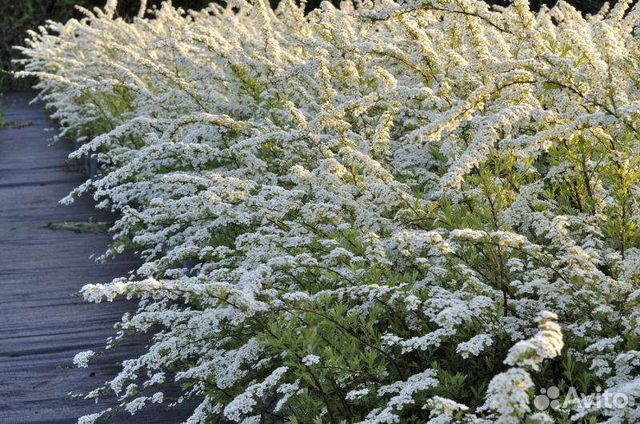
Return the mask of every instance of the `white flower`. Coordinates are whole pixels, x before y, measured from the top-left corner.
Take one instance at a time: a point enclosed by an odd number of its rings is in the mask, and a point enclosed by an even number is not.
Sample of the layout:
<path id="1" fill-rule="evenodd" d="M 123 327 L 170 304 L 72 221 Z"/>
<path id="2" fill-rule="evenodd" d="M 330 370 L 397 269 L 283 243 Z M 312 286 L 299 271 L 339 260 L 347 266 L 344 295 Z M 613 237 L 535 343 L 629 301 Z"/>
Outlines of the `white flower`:
<path id="1" fill-rule="evenodd" d="M 539 364 L 545 359 L 553 358 L 559 355 L 564 345 L 561 328 L 555 321 L 558 315 L 543 310 L 539 315 L 538 321 L 540 330 L 533 338 L 519 342 L 510 349 L 507 357 L 504 362 L 506 365 L 529 366 L 535 370 L 539 369 Z"/>
<path id="2" fill-rule="evenodd" d="M 484 334 L 475 336 L 466 342 L 459 343 L 455 352 L 460 353 L 463 358 L 468 358 L 471 356 L 477 356 L 487 347 L 492 345 L 493 343 L 491 336 Z"/>
<path id="3" fill-rule="evenodd" d="M 306 13 L 301 2 L 284 1 L 273 11 L 265 0 L 232 2 L 186 13 L 166 3 L 146 14 L 144 0 L 135 20 L 116 18 L 117 1 L 109 0 L 106 6 L 63 24 L 50 22 L 29 34 L 23 52 L 24 76 L 36 77 L 41 96 L 60 125 L 58 137 L 78 140 L 74 160 L 89 156 L 101 163 L 98 175 L 77 187 L 63 202 L 86 193 L 118 218 L 112 228 L 113 244 L 99 261 L 132 249 L 143 263 L 126 276 L 83 286 L 81 293 L 90 302 L 135 299 L 138 309 L 123 315 L 106 347 L 113 347 L 131 334 L 148 334 L 149 346 L 124 362 L 118 374 L 86 395 L 98 401 L 104 392 L 115 392 L 122 407 L 133 413 L 146 405 L 171 402 L 160 390 L 175 376 L 180 406 L 201 398 L 187 424 L 227 421 L 253 423 L 272 413 L 297 421 L 358 421 L 364 424 L 424 421 L 415 411 L 429 410 L 429 424 L 463 422 L 489 424 L 559 420 L 555 411 L 533 414 L 528 403 L 533 388 L 531 374 L 565 351 L 570 362 L 554 360 L 558 368 L 575 362 L 608 390 L 620 389 L 630 396 L 637 396 L 638 358 L 633 346 L 640 335 L 639 245 L 640 201 L 640 91 L 638 82 L 640 6 L 624 0 L 596 15 L 584 16 L 564 2 L 532 14 L 524 0 L 496 9 L 479 0 L 345 2 Z M 466 393 L 488 388 L 484 407 L 474 409 L 434 394 L 464 373 Z M 495 364 L 494 353 L 507 351 L 505 372 L 490 376 L 479 364 Z M 623 422 L 616 412 L 601 407 L 597 415 L 609 424 Z M 534 377 L 547 387 L 559 383 L 546 371 Z M 73 362 L 86 367 L 93 352 L 81 352 Z M 629 410 L 628 422 L 640 420 Z M 88 424 L 101 415 L 83 417 Z M 439 371 L 424 368 L 434 361 Z"/>
<path id="4" fill-rule="evenodd" d="M 345 399 L 348 400 L 355 400 L 364 397 L 369 394 L 369 390 L 368 388 L 364 388 L 362 389 L 354 390 L 350 391 L 345 395 Z"/>
<path id="5" fill-rule="evenodd" d="M 305 365 L 307 366 L 311 366 L 320 363 L 320 357 L 315 355 L 306 355 L 306 356 L 302 358 L 301 362 Z"/>
<path id="6" fill-rule="evenodd" d="M 86 351 L 85 351 L 77 353 L 74 357 L 73 361 L 74 365 L 80 368 L 84 368 L 88 367 L 89 362 L 92 357 L 95 356 L 95 352 L 90 350 Z"/>

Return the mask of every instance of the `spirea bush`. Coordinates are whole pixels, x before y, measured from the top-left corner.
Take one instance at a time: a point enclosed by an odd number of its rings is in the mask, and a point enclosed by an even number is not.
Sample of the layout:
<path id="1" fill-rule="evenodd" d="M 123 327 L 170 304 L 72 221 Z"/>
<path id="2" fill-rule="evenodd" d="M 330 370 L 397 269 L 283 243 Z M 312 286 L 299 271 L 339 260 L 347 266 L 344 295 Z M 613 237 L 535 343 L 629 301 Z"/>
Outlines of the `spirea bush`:
<path id="1" fill-rule="evenodd" d="M 640 386 L 640 7 L 625 1 L 586 18 L 565 2 L 532 14 L 525 0 L 494 10 L 478 0 L 367 1 L 335 8 L 327 3 L 309 15 L 289 0 L 272 10 L 263 0 L 235 1 L 190 13 L 165 4 L 158 10 L 141 10 L 133 23 L 114 17 L 115 1 L 64 24 L 52 22 L 29 36 L 22 75 L 39 77 L 40 94 L 61 124 L 60 136 L 81 141 L 72 157 L 93 156 L 103 165 L 97 178 L 87 181 L 66 199 L 90 191 L 103 207 L 119 214 L 108 256 L 130 249 L 140 252 L 144 262 L 132 275 L 104 284 L 86 284 L 81 293 L 93 303 L 129 297 L 140 301 L 136 313 L 124 315 L 110 346 L 132 333 L 151 333 L 152 341 L 143 355 L 125 361 L 119 375 L 86 396 L 117 395 L 122 409 L 134 413 L 146 404 L 200 402 L 187 423 L 431 423 L 639 423 Z M 622 409 L 604 402 L 574 403 L 570 408 L 537 410 L 533 398 L 549 386 L 572 387 L 594 401 L 615 393 L 630 400 Z M 174 381 L 182 388 L 178 399 L 165 395 L 163 387 Z M 76 357 L 77 365 L 86 366 L 94 353 L 85 351 Z M 86 424 L 102 417 L 100 412 L 80 419 Z"/>

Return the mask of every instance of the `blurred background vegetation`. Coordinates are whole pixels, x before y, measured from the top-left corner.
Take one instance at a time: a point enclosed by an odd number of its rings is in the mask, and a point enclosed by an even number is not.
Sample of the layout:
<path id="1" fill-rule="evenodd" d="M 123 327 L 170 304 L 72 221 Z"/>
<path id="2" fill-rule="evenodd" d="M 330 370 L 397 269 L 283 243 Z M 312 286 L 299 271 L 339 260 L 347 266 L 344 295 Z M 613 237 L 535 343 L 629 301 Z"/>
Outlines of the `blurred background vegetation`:
<path id="1" fill-rule="evenodd" d="M 103 7 L 107 0 L 0 0 L 0 92 L 15 89 L 27 89 L 32 83 L 24 79 L 16 80 L 11 76 L 11 71 L 17 70 L 10 60 L 16 58 L 19 53 L 12 46 L 22 44 L 28 30 L 34 28 L 48 20 L 65 21 L 73 17 L 81 17 L 73 5 L 79 5 L 89 8 L 96 6 Z M 140 4 L 139 0 L 119 0 L 118 14 L 124 17 L 135 16 Z M 172 4 L 189 9 L 198 9 L 208 4 L 213 0 L 174 0 Z M 160 4 L 163 0 L 152 0 L 148 2 L 149 7 Z"/>
<path id="2" fill-rule="evenodd" d="M 15 89 L 25 89 L 32 84 L 27 80 L 16 80 L 11 77 L 11 72 L 15 69 L 15 65 L 11 63 L 11 59 L 16 58 L 18 53 L 11 46 L 23 43 L 27 30 L 36 27 L 49 19 L 57 21 L 65 21 L 72 17 L 79 17 L 78 13 L 73 6 L 79 4 L 86 7 L 103 6 L 106 0 L 0 0 L 0 92 Z M 604 1 L 598 0 L 568 0 L 572 4 L 586 13 L 593 13 L 599 10 Z M 139 6 L 139 0 L 119 0 L 119 16 L 127 17 L 135 15 Z M 174 0 L 172 4 L 188 9 L 198 9 L 214 0 Z M 537 9 L 542 4 L 554 5 L 557 0 L 531 0 L 532 8 Z M 308 0 L 308 9 L 315 8 L 321 0 Z M 504 5 L 508 4 L 510 0 L 487 0 L 491 3 Z M 161 0 L 149 0 L 149 6 L 160 4 Z M 279 0 L 271 0 L 273 4 Z M 335 4 L 339 0 L 333 0 Z"/>

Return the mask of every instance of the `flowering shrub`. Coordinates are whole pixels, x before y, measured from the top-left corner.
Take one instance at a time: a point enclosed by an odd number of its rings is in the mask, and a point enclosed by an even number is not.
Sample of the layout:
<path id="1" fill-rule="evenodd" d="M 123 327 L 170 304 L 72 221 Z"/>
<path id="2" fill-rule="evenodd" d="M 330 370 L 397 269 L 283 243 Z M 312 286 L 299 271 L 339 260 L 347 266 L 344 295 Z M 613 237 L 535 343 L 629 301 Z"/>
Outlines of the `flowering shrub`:
<path id="1" fill-rule="evenodd" d="M 149 403 L 181 403 L 190 398 L 202 400 L 187 423 L 226 422 L 249 423 L 478 423 L 567 422 L 638 423 L 640 411 L 633 403 L 621 410 L 536 411 L 532 403 L 537 387 L 572 386 L 594 396 L 600 386 L 633 399 L 640 396 L 640 90 L 640 7 L 624 0 L 588 19 L 564 2 L 533 15 L 525 0 L 495 10 L 476 0 L 418 0 L 400 4 L 385 0 L 335 8 L 328 4 L 308 15 L 288 0 L 272 11 L 263 0 L 251 4 L 240 0 L 188 14 L 165 3 L 159 10 L 141 11 L 133 23 L 114 18 L 115 1 L 66 24 L 50 23 L 28 39 L 24 75 L 38 76 L 41 95 L 62 125 L 60 135 L 83 142 L 72 156 L 94 155 L 103 165 L 98 178 L 87 181 L 66 199 L 90 190 L 101 206 L 120 213 L 108 257 L 129 249 L 139 251 L 145 263 L 131 276 L 82 288 L 85 299 L 99 303 L 121 297 L 140 299 L 137 313 L 125 315 L 111 344 L 131 333 L 151 332 L 154 340 L 143 355 L 124 362 L 121 374 L 86 396 L 116 393 L 122 408 L 132 413 Z M 182 387 L 178 400 L 166 398 L 161 388 L 172 379 Z M 82 352 L 75 363 L 85 367 L 93 353 Z M 99 413 L 81 419 L 92 423 Z"/>

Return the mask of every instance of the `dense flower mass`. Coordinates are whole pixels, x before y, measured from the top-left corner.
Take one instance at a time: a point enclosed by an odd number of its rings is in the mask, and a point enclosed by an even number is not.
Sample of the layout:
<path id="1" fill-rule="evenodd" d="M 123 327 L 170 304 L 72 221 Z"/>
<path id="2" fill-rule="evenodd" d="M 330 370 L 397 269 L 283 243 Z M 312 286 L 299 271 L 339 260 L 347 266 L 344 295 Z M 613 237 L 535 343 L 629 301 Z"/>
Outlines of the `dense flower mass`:
<path id="1" fill-rule="evenodd" d="M 90 191 L 103 207 L 119 213 L 109 256 L 132 248 L 145 262 L 133 275 L 105 284 L 89 284 L 81 290 L 87 300 L 98 302 L 122 297 L 140 299 L 136 313 L 124 315 L 114 342 L 130 333 L 150 332 L 154 339 L 144 354 L 124 362 L 120 375 L 87 395 L 90 399 L 115 392 L 122 409 L 133 413 L 146 404 L 200 402 L 187 423 L 432 423 L 640 423 L 640 302 L 640 7 L 626 0 L 587 18 L 564 2 L 532 14 L 525 0 L 494 10 L 479 0 L 364 1 L 335 8 L 328 3 L 307 15 L 291 0 L 283 0 L 273 11 L 264 0 L 233 0 L 198 12 L 184 12 L 167 3 L 128 22 L 114 16 L 115 1 L 64 24 L 52 23 L 32 33 L 25 49 L 25 74 L 38 76 L 41 95 L 61 124 L 60 136 L 81 141 L 73 157 L 93 156 L 102 164 L 100 173 L 66 198 Z M 551 385 L 597 398 L 613 392 L 630 400 L 622 409 L 603 402 L 563 409 L 536 409 L 533 397 Z M 162 392 L 173 381 L 182 387 L 178 400 Z M 75 358 L 84 367 L 94 353 L 86 351 Z M 82 418 L 83 423 L 99 419 L 100 413 Z"/>

